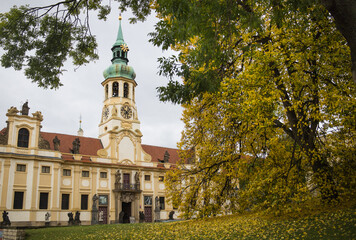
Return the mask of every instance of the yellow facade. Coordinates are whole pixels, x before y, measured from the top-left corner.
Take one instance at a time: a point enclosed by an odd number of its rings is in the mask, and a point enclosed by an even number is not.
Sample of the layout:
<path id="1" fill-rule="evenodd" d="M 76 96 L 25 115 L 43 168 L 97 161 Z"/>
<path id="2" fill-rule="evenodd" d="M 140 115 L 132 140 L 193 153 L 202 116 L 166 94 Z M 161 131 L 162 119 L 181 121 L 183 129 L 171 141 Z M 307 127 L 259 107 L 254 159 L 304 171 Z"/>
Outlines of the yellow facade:
<path id="1" fill-rule="evenodd" d="M 9 217 L 13 225 L 44 225 L 47 211 L 51 214 L 51 225 L 66 225 L 68 221 L 67 213 L 79 211 L 82 224 L 90 224 L 92 217 L 92 199 L 95 193 L 99 196 L 107 196 L 108 201 L 106 205 L 99 204 L 98 207 L 107 207 L 107 223 L 119 222 L 116 215 L 122 211 L 122 202 L 119 198 L 124 195 L 126 191 L 115 193 L 115 172 L 120 169 L 121 175 L 129 174 L 130 182 L 135 182 L 135 174 L 139 172 L 139 190 L 131 200 L 131 217 L 135 217 L 135 222 L 139 222 L 139 211 L 144 211 L 146 207 L 151 207 L 152 221 L 154 221 L 154 200 L 156 196 L 165 198 L 165 188 L 162 179 L 165 173 L 173 164 L 165 163 L 165 168 L 157 167 L 162 163 L 158 162 L 145 161 L 147 167 L 140 164 L 119 164 L 117 160 L 101 158 L 97 156 L 87 156 L 91 161 L 82 161 L 83 154 L 70 154 L 48 149 L 41 149 L 36 146 L 25 148 L 16 146 L 17 138 L 13 139 L 7 134 L 8 140 L 7 144 L 0 144 L 0 176 L 1 180 L 0 191 L 0 211 L 9 211 Z M 32 118 L 33 122 L 29 124 L 30 136 L 34 135 L 38 136 L 32 141 L 39 142 L 40 131 L 40 120 Z M 22 209 L 14 208 L 15 192 L 23 192 Z M 165 208 L 160 211 L 160 219 L 168 219 L 169 212 L 173 210 L 171 205 L 165 203 Z M 48 208 L 40 209 L 40 193 L 48 193 Z M 22 116 L 27 120 L 28 116 L 17 115 L 13 123 L 14 129 L 8 129 L 9 133 L 16 130 L 16 126 L 21 126 Z M 69 209 L 62 209 L 62 194 L 69 194 Z M 87 209 L 81 209 L 81 195 L 88 195 Z M 151 206 L 144 203 L 144 196 L 152 197 Z M 73 156 L 73 160 L 65 160 L 61 156 Z M 70 171 L 70 176 L 65 176 L 64 171 Z M 117 200 L 114 195 L 118 194 Z"/>
<path id="2" fill-rule="evenodd" d="M 55 133 L 40 132 L 43 115 L 38 111 L 29 116 L 25 108 L 20 111 L 11 106 L 7 113 L 7 127 L 0 131 L 0 211 L 9 211 L 9 217 L 13 225 L 45 225 L 45 213 L 50 213 L 50 225 L 68 225 L 68 213 L 80 212 L 81 224 L 102 223 L 129 222 L 138 222 L 140 217 L 139 212 L 144 212 L 146 221 L 168 219 L 168 214 L 173 210 L 171 205 L 167 204 L 164 182 L 164 175 L 175 163 L 178 159 L 177 149 L 173 149 L 144 145 L 140 144 L 142 135 L 135 100 L 135 89 L 137 85 L 133 68 L 127 65 L 127 45 L 123 42 L 120 23 L 118 38 L 112 49 L 113 53 L 112 65 L 104 73 L 105 78 L 102 84 L 105 98 L 103 105 L 102 117 L 99 126 L 99 139 L 83 137 L 81 128 L 78 136 Z M 155 210 L 160 209 L 158 216 Z M 92 200 L 97 196 L 98 200 Z"/>

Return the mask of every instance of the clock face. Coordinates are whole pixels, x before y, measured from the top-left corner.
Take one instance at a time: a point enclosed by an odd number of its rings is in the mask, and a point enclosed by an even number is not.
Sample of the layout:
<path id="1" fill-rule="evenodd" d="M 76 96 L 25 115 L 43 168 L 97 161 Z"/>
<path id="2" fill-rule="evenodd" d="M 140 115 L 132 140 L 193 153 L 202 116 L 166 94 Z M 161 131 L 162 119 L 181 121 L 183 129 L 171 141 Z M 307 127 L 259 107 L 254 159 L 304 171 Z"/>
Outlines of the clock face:
<path id="1" fill-rule="evenodd" d="M 121 115 L 126 119 L 128 119 L 132 117 L 132 112 L 131 108 L 127 105 L 125 105 L 121 107 Z"/>
<path id="2" fill-rule="evenodd" d="M 108 118 L 109 114 L 109 110 L 106 106 L 103 111 L 103 118 L 106 120 Z"/>

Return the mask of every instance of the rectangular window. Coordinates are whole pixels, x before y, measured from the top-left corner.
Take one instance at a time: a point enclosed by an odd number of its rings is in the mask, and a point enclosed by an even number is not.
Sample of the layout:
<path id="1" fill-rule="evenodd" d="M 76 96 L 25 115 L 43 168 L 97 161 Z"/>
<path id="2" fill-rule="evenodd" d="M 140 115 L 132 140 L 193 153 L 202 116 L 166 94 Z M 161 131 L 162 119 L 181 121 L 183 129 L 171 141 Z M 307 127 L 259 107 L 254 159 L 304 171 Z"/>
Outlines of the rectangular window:
<path id="1" fill-rule="evenodd" d="M 165 198 L 163 197 L 159 197 L 160 209 L 163 210 L 165 209 Z"/>
<path id="2" fill-rule="evenodd" d="M 13 209 L 23 209 L 23 202 L 24 192 L 15 192 L 14 196 L 14 200 Z"/>
<path id="3" fill-rule="evenodd" d="M 89 171 L 82 171 L 82 177 L 89 177 Z"/>
<path id="4" fill-rule="evenodd" d="M 69 196 L 71 195 L 67 194 L 62 194 L 62 200 L 61 209 L 64 210 L 68 210 L 69 208 Z"/>
<path id="5" fill-rule="evenodd" d="M 50 173 L 50 167 L 48 166 L 42 166 L 42 173 Z"/>
<path id="6" fill-rule="evenodd" d="M 108 205 L 108 195 L 99 195 L 99 205 Z"/>
<path id="7" fill-rule="evenodd" d="M 150 181 L 152 179 L 150 177 L 152 176 L 149 175 L 145 175 L 145 181 Z"/>
<path id="8" fill-rule="evenodd" d="M 130 184 L 130 174 L 126 173 L 124 173 L 123 176 L 123 183 L 126 184 Z"/>
<path id="9" fill-rule="evenodd" d="M 100 178 L 107 178 L 107 172 L 100 172 Z"/>
<path id="10" fill-rule="evenodd" d="M 88 210 L 88 195 L 81 195 L 81 210 Z"/>
<path id="11" fill-rule="evenodd" d="M 159 181 L 162 182 L 164 181 L 164 176 L 159 176 Z"/>
<path id="12" fill-rule="evenodd" d="M 17 164 L 16 170 L 20 172 L 26 172 L 26 165 L 22 164 Z"/>
<path id="13" fill-rule="evenodd" d="M 69 169 L 63 169 L 63 176 L 71 176 L 71 170 Z"/>
<path id="14" fill-rule="evenodd" d="M 40 196 L 39 209 L 48 209 L 48 193 L 40 193 Z"/>
<path id="15" fill-rule="evenodd" d="M 126 173 L 124 173 L 123 176 L 123 189 L 127 190 L 130 189 L 130 174 Z"/>

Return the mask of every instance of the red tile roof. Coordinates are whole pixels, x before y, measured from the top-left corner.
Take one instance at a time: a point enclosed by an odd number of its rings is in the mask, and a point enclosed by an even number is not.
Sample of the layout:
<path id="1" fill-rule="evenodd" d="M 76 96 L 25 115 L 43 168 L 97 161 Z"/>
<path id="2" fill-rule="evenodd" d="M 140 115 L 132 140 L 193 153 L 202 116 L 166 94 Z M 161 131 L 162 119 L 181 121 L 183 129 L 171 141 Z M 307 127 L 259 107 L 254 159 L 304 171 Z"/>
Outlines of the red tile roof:
<path id="1" fill-rule="evenodd" d="M 59 151 L 63 153 L 71 153 L 71 149 L 73 148 L 73 141 L 77 138 L 79 138 L 80 142 L 79 154 L 84 155 L 86 155 L 97 156 L 97 152 L 98 150 L 103 148 L 102 144 L 100 140 L 101 139 L 85 137 L 63 134 L 55 133 L 41 132 L 40 135 L 46 140 L 50 143 L 50 148 L 54 151 L 53 140 L 54 139 L 56 135 L 57 137 L 60 141 Z"/>
<path id="2" fill-rule="evenodd" d="M 8 128 L 3 128 L 0 132 L 0 134 L 4 135 L 6 133 L 7 129 Z"/>
<path id="3" fill-rule="evenodd" d="M 53 141 L 56 135 L 60 142 L 59 150 L 63 153 L 67 153 L 71 154 L 71 150 L 73 147 L 73 141 L 79 137 L 80 143 L 79 154 L 84 155 L 97 156 L 97 152 L 99 149 L 103 149 L 103 147 L 100 139 L 73 135 L 61 134 L 57 133 L 41 132 L 40 134 L 43 138 L 49 142 L 51 150 L 54 150 Z M 162 147 L 147 145 L 142 144 L 142 147 L 145 152 L 152 156 L 152 162 L 157 162 L 164 159 L 165 152 L 168 151 L 169 155 L 170 155 L 169 159 L 169 163 L 175 163 L 178 161 L 179 157 L 178 153 L 178 149 Z M 66 154 L 61 157 L 66 160 L 73 159 L 72 157 Z M 85 161 L 86 159 L 81 158 Z"/>
<path id="4" fill-rule="evenodd" d="M 142 144 L 142 147 L 144 151 L 152 156 L 152 162 L 159 162 L 159 160 L 163 160 L 164 158 L 165 153 L 167 150 L 170 156 L 169 159 L 169 163 L 177 163 L 179 159 L 178 149 L 177 149 L 162 147 L 147 145 Z"/>

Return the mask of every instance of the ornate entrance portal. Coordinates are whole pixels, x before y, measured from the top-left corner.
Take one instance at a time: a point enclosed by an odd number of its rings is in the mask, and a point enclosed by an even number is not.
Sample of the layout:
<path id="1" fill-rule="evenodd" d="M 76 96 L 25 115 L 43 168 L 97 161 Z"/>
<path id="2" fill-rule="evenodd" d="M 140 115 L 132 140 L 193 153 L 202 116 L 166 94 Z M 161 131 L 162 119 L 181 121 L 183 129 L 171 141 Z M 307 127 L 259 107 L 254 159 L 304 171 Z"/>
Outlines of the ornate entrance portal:
<path id="1" fill-rule="evenodd" d="M 118 169 L 115 176 L 115 188 L 113 191 L 115 194 L 115 223 L 129 223 L 132 216 L 138 221 L 138 217 L 139 213 L 138 209 L 139 203 L 138 205 L 138 200 L 142 191 L 140 188 L 139 175 L 136 171 L 135 178 L 135 184 L 130 184 L 130 174 L 126 173 L 123 174 L 124 180 L 121 184 L 121 173 Z M 121 212 L 120 210 L 121 207 Z"/>

